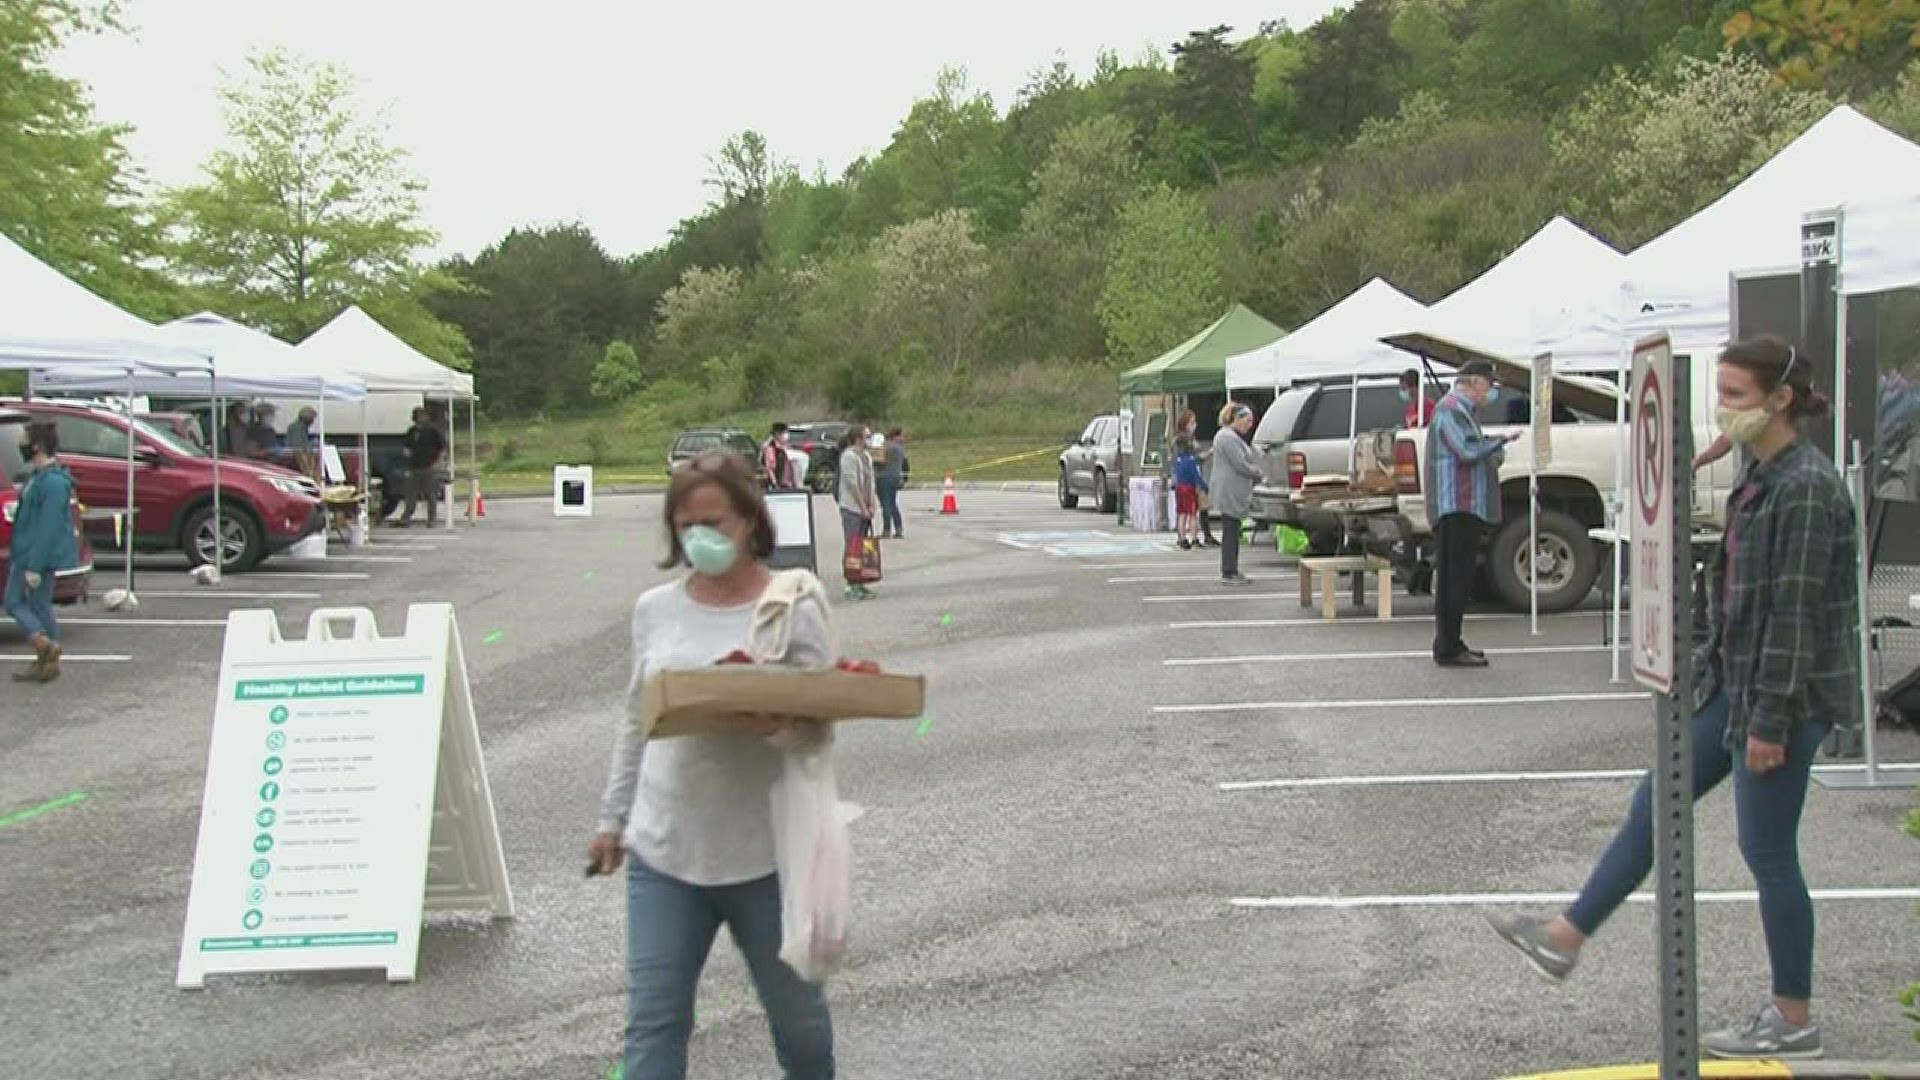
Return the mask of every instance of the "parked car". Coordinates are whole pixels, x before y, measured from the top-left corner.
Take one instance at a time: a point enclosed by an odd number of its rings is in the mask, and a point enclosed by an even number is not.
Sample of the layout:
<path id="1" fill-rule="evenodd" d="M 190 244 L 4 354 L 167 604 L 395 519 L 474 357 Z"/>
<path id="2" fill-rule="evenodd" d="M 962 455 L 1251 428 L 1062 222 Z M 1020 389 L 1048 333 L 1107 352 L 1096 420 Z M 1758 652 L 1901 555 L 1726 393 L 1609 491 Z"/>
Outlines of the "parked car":
<path id="1" fill-rule="evenodd" d="M 1309 477 L 1347 474 L 1354 433 L 1399 426 L 1405 407 L 1398 398 L 1397 378 L 1358 379 L 1357 410 L 1355 397 L 1356 383 L 1352 378 L 1295 384 L 1280 394 L 1262 418 L 1251 439 L 1263 476 L 1254 489 L 1251 514 L 1257 529 L 1283 523 L 1307 532 L 1310 552 L 1328 554 L 1340 546 L 1341 526 L 1336 516 L 1303 506 L 1298 498 Z"/>
<path id="2" fill-rule="evenodd" d="M 838 478 L 839 443 L 852 425 L 844 420 L 789 424 L 790 449 L 802 455 L 806 463 L 803 482 L 817 493 L 831 493 L 836 489 Z"/>
<path id="3" fill-rule="evenodd" d="M 184 552 L 192 566 L 213 561 L 217 547 L 223 570 L 242 572 L 324 528 L 325 518 L 319 489 L 313 481 L 290 470 L 263 463 L 223 458 L 220 462 L 221 519 L 217 529 L 213 519 L 214 463 L 206 453 L 160 428 L 103 407 L 35 401 L 0 402 L 5 407 L 57 425 L 61 458 L 73 474 L 79 500 L 90 508 L 125 506 L 128 441 L 131 436 L 136 470 L 134 536 L 136 550 Z M 112 521 L 87 521 L 87 529 L 95 539 L 111 539 Z"/>
<path id="4" fill-rule="evenodd" d="M 9 548 L 18 507 L 20 490 L 31 467 L 21 456 L 20 447 L 24 440 L 24 428 L 31 418 L 27 413 L 0 407 L 0 582 L 4 582 L 9 572 Z M 93 551 L 81 528 L 81 508 L 76 495 L 72 510 L 79 557 L 75 566 L 56 570 L 54 598 L 56 604 L 68 605 L 82 602 L 89 596 Z"/>
<path id="5" fill-rule="evenodd" d="M 676 472 L 697 456 L 708 451 L 725 451 L 737 454 L 747 463 L 750 469 L 755 468 L 759 444 L 747 433 L 738 429 L 724 429 L 714 428 L 690 430 L 680 433 L 673 443 L 668 456 L 667 467 L 669 474 Z"/>
<path id="6" fill-rule="evenodd" d="M 1091 497 L 1102 514 L 1116 511 L 1119 494 L 1121 419 L 1116 415 L 1103 415 L 1092 420 L 1077 440 L 1063 451 L 1059 459 L 1058 500 L 1063 509 L 1076 509 L 1082 496 Z"/>

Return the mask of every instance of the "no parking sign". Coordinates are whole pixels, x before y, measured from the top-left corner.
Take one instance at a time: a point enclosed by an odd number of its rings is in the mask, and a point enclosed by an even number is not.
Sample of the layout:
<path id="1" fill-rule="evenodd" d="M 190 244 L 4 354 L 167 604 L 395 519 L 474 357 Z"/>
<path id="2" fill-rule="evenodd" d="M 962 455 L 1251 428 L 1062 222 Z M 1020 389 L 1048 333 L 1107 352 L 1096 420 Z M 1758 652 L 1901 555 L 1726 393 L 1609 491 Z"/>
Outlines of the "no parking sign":
<path id="1" fill-rule="evenodd" d="M 1641 341 L 1634 350 L 1631 386 L 1632 510 L 1631 535 L 1633 562 L 1631 601 L 1633 616 L 1633 671 L 1637 681 L 1663 694 L 1672 692 L 1674 629 L 1672 574 L 1674 551 L 1672 463 L 1673 459 L 1672 358 L 1668 340 L 1664 335 Z"/>

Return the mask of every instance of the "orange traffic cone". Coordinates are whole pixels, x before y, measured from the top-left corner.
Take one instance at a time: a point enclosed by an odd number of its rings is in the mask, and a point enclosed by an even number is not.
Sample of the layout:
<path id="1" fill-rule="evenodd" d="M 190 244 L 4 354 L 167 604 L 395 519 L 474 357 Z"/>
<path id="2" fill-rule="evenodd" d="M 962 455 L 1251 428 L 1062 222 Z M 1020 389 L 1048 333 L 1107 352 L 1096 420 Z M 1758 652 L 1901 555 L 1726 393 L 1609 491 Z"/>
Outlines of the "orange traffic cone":
<path id="1" fill-rule="evenodd" d="M 955 515 L 959 513 L 957 502 L 957 494 L 952 474 L 948 473 L 945 479 L 941 511 L 941 515 Z"/>
<path id="2" fill-rule="evenodd" d="M 474 478 L 472 482 L 471 496 L 468 517 L 469 521 L 484 519 L 486 515 L 484 497 L 478 479 Z"/>

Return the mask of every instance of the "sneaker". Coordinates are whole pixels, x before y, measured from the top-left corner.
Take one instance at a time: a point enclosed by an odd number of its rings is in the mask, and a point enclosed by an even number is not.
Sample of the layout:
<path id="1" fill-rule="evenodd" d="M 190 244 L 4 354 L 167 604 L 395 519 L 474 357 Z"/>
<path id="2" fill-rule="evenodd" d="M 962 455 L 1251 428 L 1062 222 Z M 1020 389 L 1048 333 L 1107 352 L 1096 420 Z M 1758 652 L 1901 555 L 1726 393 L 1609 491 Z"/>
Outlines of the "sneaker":
<path id="1" fill-rule="evenodd" d="M 1494 915 L 1487 918 L 1490 928 L 1504 941 L 1516 948 L 1531 967 L 1542 976 L 1554 982 L 1562 982 L 1572 972 L 1577 962 L 1577 953 L 1565 953 L 1553 944 L 1547 932 L 1548 919 L 1530 916 Z"/>
<path id="2" fill-rule="evenodd" d="M 1196 546 L 1190 541 L 1183 538 L 1177 541 L 1178 548 L 1183 551 L 1187 551 L 1191 550 Z"/>
<path id="3" fill-rule="evenodd" d="M 1710 1056 L 1723 1059 L 1815 1059 L 1823 1055 L 1819 1030 L 1813 1024 L 1798 1028 L 1787 1022 L 1774 1004 L 1769 1003 L 1750 1019 L 1709 1034 L 1702 1041 L 1702 1049 Z"/>

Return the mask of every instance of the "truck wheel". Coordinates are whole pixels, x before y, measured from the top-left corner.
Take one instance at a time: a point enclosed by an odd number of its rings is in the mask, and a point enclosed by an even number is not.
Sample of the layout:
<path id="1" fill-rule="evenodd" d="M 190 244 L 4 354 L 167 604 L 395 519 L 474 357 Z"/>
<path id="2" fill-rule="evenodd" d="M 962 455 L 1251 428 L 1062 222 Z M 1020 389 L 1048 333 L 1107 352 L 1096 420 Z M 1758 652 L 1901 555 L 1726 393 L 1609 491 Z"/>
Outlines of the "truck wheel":
<path id="1" fill-rule="evenodd" d="M 1098 512 L 1102 514 L 1111 514 L 1117 511 L 1117 494 L 1111 490 L 1104 470 L 1096 470 L 1094 476 L 1095 499 Z"/>
<path id="2" fill-rule="evenodd" d="M 221 572 L 245 572 L 252 569 L 263 560 L 265 548 L 263 531 L 248 510 L 223 499 L 221 510 L 220 545 L 222 549 Z M 208 505 L 194 512 L 188 519 L 184 532 L 186 555 L 190 566 L 200 566 L 212 561 L 215 548 L 212 506 Z"/>
<path id="3" fill-rule="evenodd" d="M 1566 611 L 1581 603 L 1591 591 L 1599 571 L 1599 555 L 1581 522 L 1559 510 L 1541 509 L 1538 522 L 1539 536 L 1535 553 L 1539 586 L 1539 609 L 1544 612 Z M 1529 523 L 1524 513 L 1508 518 L 1494 538 L 1487 555 L 1488 575 L 1502 603 L 1514 610 L 1528 611 L 1530 600 L 1528 560 Z"/>
<path id="4" fill-rule="evenodd" d="M 1058 501 L 1061 508 L 1065 510 L 1072 510 L 1077 509 L 1080 497 L 1072 492 L 1069 482 L 1066 467 L 1062 466 L 1060 470 L 1057 488 Z"/>
<path id="5" fill-rule="evenodd" d="M 810 476 L 808 482 L 812 490 L 818 494 L 830 494 L 834 492 L 838 482 L 837 471 L 829 469 L 822 469 Z"/>
<path id="6" fill-rule="evenodd" d="M 1313 557 L 1327 557 L 1337 555 L 1343 542 L 1343 532 L 1338 529 L 1317 529 L 1308 531 L 1308 556 Z"/>

